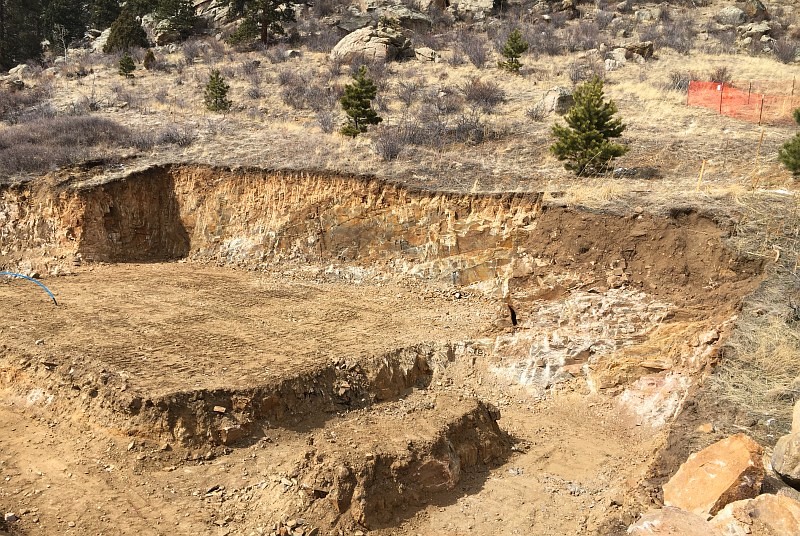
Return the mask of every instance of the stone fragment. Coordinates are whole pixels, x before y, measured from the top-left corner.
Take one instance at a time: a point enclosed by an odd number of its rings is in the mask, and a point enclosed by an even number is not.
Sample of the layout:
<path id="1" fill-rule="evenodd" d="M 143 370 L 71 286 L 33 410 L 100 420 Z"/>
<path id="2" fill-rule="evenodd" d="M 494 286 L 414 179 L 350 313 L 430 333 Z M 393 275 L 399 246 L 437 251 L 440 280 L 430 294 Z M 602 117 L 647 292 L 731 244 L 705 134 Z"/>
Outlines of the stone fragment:
<path id="1" fill-rule="evenodd" d="M 714 515 L 727 504 L 739 500 L 753 498 L 759 494 L 765 471 L 762 460 L 763 450 L 758 444 L 745 434 L 736 434 L 717 442 L 690 456 L 673 477 L 663 487 L 665 505 L 678 507 L 702 516 Z"/>
<path id="2" fill-rule="evenodd" d="M 800 535 L 800 502 L 785 496 L 762 494 L 755 498 L 738 501 L 729 504 L 723 509 L 709 522 L 727 536 L 743 536 L 747 535 L 758 536 Z"/>
<path id="3" fill-rule="evenodd" d="M 796 488 L 800 489 L 800 432 L 794 432 L 780 438 L 776 443 L 771 461 L 772 468 L 779 474 L 784 481 Z"/>
<path id="4" fill-rule="evenodd" d="M 723 536 L 723 533 L 716 529 L 700 516 L 674 507 L 665 507 L 665 508 L 647 513 L 638 521 L 628 528 L 628 534 L 635 536 Z"/>
<path id="5" fill-rule="evenodd" d="M 223 415 L 226 411 L 226 408 L 222 406 L 214 406 L 213 411 L 217 413 L 223 413 Z"/>

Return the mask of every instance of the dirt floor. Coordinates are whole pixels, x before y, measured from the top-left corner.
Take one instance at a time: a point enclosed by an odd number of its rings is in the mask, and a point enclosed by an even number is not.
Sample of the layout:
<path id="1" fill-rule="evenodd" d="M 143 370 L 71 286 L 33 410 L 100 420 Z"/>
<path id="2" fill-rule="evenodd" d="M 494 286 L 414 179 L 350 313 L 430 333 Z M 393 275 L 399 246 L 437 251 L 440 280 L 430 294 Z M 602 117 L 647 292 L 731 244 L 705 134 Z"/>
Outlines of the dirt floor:
<path id="1" fill-rule="evenodd" d="M 185 263 L 90 265 L 72 276 L 46 279 L 60 302 L 56 308 L 36 286 L 19 280 L 0 285 L 3 343 L 0 402 L 0 506 L 20 517 L 10 528 L 23 534 L 266 534 L 300 517 L 307 534 L 354 534 L 358 529 L 371 534 L 495 534 L 500 526 L 509 534 L 580 534 L 631 521 L 637 506 L 626 493 L 644 474 L 662 435 L 626 416 L 608 396 L 590 394 L 583 378 L 564 381 L 543 394 L 492 372 L 484 353 L 486 337 L 506 332 L 499 303 L 472 294 L 389 281 L 358 284 L 329 281 L 322 275 L 252 273 Z M 302 384 L 341 395 L 330 405 L 294 400 L 298 413 L 270 413 L 276 420 L 248 428 L 249 436 L 230 449 L 215 435 L 180 437 L 173 422 L 165 424 L 129 410 L 125 396 L 155 401 L 155 413 L 167 420 L 186 392 L 215 402 L 221 390 L 234 393 L 225 400 L 254 396 L 255 390 L 299 376 Z M 325 387 L 327 364 L 351 374 Z M 228 411 L 221 419 L 241 416 L 234 405 L 205 412 Z M 348 485 L 341 468 L 347 467 L 356 491 L 345 497 Z M 421 342 L 444 345 L 445 350 L 419 350 Z M 402 348 L 416 349 L 406 363 Z M 264 408 L 250 411 L 253 418 L 267 413 Z"/>

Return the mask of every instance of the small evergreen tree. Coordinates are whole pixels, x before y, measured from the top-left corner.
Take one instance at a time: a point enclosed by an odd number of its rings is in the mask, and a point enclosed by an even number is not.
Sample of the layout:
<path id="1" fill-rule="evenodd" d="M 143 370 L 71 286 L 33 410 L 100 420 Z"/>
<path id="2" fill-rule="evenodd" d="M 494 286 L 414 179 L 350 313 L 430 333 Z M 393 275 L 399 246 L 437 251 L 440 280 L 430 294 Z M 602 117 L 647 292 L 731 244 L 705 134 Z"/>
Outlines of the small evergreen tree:
<path id="1" fill-rule="evenodd" d="M 103 30 L 110 27 L 119 16 L 121 11 L 120 5 L 118 0 L 94 0 L 89 4 L 90 18 L 90 25 L 95 29 Z"/>
<path id="2" fill-rule="evenodd" d="M 565 117 L 568 126 L 554 125 L 552 131 L 557 140 L 550 148 L 552 153 L 560 160 L 566 160 L 565 168 L 575 172 L 577 176 L 595 175 L 607 171 L 611 160 L 625 154 L 629 150 L 626 146 L 612 142 L 611 139 L 620 137 L 625 128 L 620 119 L 613 117 L 618 112 L 614 101 L 604 101 L 603 81 L 596 76 L 576 88 L 574 95 L 574 104 Z"/>
<path id="3" fill-rule="evenodd" d="M 295 13 L 292 3 L 286 0 L 220 0 L 220 4 L 229 6 L 229 16 L 233 19 L 239 17 L 243 18 L 241 25 L 231 37 L 232 41 L 240 42 L 258 36 L 262 43 L 267 43 L 276 35 L 285 35 L 284 22 L 295 22 Z"/>
<path id="4" fill-rule="evenodd" d="M 131 9 L 124 9 L 120 15 L 111 26 L 111 30 L 107 41 L 103 49 L 105 53 L 128 50 L 134 47 L 142 47 L 147 48 L 149 45 L 146 33 Z"/>
<path id="5" fill-rule="evenodd" d="M 134 60 L 128 52 L 125 52 L 119 62 L 119 74 L 127 78 L 134 78 L 133 72 L 135 71 L 136 67 Z"/>
<path id="6" fill-rule="evenodd" d="M 779 159 L 789 171 L 791 171 L 795 178 L 800 177 L 800 132 L 783 145 L 779 152 Z M 793 115 L 796 122 L 800 125 L 800 108 L 794 110 Z"/>
<path id="7" fill-rule="evenodd" d="M 191 0 L 160 0 L 155 11 L 155 15 L 158 20 L 164 20 L 168 21 L 169 29 L 180 34 L 181 38 L 185 39 L 193 33 L 197 20 L 194 4 Z"/>
<path id="8" fill-rule="evenodd" d="M 519 60 L 522 54 L 528 50 L 529 44 L 523 40 L 522 36 L 518 29 L 514 29 L 510 34 L 502 50 L 502 54 L 506 59 L 506 61 L 498 63 L 499 67 L 515 73 L 519 72 L 522 65 Z"/>
<path id="9" fill-rule="evenodd" d="M 340 103 L 348 118 L 348 123 L 341 128 L 340 133 L 354 138 L 359 134 L 367 131 L 367 126 L 379 124 L 383 120 L 371 106 L 372 100 L 377 96 L 377 88 L 371 79 L 366 76 L 367 72 L 366 67 L 362 65 L 353 76 L 354 82 L 345 86 L 344 93 L 340 99 Z"/>
<path id="10" fill-rule="evenodd" d="M 229 86 L 222 77 L 219 70 L 213 69 L 211 73 L 205 89 L 204 101 L 206 108 L 210 111 L 226 111 L 230 109 L 232 102 L 226 98 L 229 90 Z"/>

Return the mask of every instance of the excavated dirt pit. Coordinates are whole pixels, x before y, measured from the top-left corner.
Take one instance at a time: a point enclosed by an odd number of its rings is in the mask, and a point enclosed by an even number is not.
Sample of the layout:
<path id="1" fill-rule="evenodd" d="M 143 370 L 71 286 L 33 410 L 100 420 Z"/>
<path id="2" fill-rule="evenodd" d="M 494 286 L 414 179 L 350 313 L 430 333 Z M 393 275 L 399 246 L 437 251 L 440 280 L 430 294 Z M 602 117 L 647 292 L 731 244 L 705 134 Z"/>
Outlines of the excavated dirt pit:
<path id="1" fill-rule="evenodd" d="M 373 179 L 177 166 L 157 168 L 112 182 L 45 184 L 5 188 L 0 203 L 0 267 L 39 276 L 57 294 L 57 307 L 30 281 L 0 281 L 0 478 L 0 507 L 18 516 L 8 529 L 25 534 L 340 534 L 496 534 L 614 534 L 644 508 L 638 490 L 663 442 L 670 422 L 716 358 L 741 301 L 759 283 L 760 263 L 737 258 L 724 246 L 725 230 L 709 218 L 684 209 L 662 218 L 638 212 L 620 216 L 543 205 L 537 194 L 475 195 L 411 191 Z"/>

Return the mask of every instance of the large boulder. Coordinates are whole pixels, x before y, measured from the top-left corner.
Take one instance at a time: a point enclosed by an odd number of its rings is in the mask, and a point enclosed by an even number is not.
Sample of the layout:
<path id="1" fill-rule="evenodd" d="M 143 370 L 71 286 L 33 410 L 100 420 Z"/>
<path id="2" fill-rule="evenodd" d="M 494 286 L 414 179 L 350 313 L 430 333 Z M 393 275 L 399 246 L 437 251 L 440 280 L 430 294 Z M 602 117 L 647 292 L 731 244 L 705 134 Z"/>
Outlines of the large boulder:
<path id="1" fill-rule="evenodd" d="M 800 432 L 794 432 L 780 438 L 776 443 L 771 461 L 772 468 L 779 474 L 784 481 L 796 488 L 800 489 Z"/>
<path id="2" fill-rule="evenodd" d="M 727 536 L 771 536 L 800 535 L 800 502 L 785 496 L 764 494 L 755 498 L 730 503 L 711 520 L 710 524 Z"/>
<path id="3" fill-rule="evenodd" d="M 330 54 L 331 59 L 342 59 L 346 61 L 356 56 L 362 56 L 366 59 L 377 61 L 390 61 L 415 57 L 411 40 L 406 37 L 400 29 L 390 25 L 380 23 L 375 27 L 368 27 L 357 30 L 347 35 L 335 45 Z"/>
<path id="4" fill-rule="evenodd" d="M 735 6 L 727 6 L 719 11 L 715 19 L 721 24 L 726 25 L 738 26 L 747 22 L 747 16 L 743 10 Z"/>
<path id="5" fill-rule="evenodd" d="M 760 0 L 746 0 L 744 6 L 744 11 L 749 20 L 758 22 L 770 19 L 765 5 Z"/>
<path id="6" fill-rule="evenodd" d="M 629 527 L 627 533 L 635 536 L 724 536 L 722 532 L 716 529 L 703 517 L 677 508 L 666 507 L 660 510 L 649 512 L 638 521 Z"/>
<path id="7" fill-rule="evenodd" d="M 707 517 L 715 514 L 731 502 L 755 497 L 759 494 L 765 471 L 762 459 L 763 449 L 745 434 L 736 434 L 715 443 L 697 453 L 692 454 L 671 479 L 663 486 L 664 504 L 680 508 Z"/>

